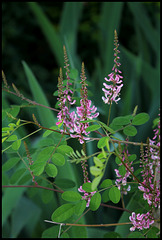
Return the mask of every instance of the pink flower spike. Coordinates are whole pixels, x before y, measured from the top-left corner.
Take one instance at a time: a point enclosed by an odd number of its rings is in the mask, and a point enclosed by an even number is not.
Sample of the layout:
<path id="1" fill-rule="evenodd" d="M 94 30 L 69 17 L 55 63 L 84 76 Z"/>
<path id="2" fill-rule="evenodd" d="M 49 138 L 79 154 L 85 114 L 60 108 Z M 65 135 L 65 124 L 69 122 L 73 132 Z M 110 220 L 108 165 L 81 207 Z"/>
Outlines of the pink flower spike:
<path id="1" fill-rule="evenodd" d="M 109 82 L 111 83 L 108 85 L 105 83 L 103 83 L 103 84 L 105 88 L 102 88 L 103 91 L 105 96 L 103 98 L 102 96 L 102 100 L 106 103 L 104 104 L 110 104 L 113 102 L 117 103 L 120 99 L 119 97 L 122 86 L 123 86 L 121 78 L 122 79 L 123 77 L 117 73 L 120 73 L 121 75 L 121 71 L 117 68 L 121 65 L 118 61 L 120 58 L 118 55 L 119 52 L 121 52 L 117 49 L 119 45 L 118 43 L 118 39 L 117 34 L 115 29 L 114 45 L 115 45 L 114 51 L 115 51 L 114 55 L 115 57 L 114 61 L 114 65 L 112 69 L 113 72 L 109 74 L 108 75 L 109 79 L 105 77 L 104 79 Z"/>

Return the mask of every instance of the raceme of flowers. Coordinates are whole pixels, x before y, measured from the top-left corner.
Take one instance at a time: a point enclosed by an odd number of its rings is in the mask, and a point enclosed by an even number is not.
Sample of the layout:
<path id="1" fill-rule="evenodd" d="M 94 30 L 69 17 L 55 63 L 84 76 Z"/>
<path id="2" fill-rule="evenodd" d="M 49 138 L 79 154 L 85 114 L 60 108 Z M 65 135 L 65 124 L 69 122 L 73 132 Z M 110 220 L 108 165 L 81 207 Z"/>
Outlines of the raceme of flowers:
<path id="1" fill-rule="evenodd" d="M 89 123 L 83 123 L 80 121 L 84 121 L 90 119 L 96 118 L 99 114 L 97 111 L 97 107 L 93 106 L 91 106 L 92 104 L 91 100 L 88 100 L 87 87 L 85 73 L 84 67 L 84 63 L 82 63 L 81 76 L 81 82 L 80 82 L 82 85 L 81 90 L 81 94 L 80 107 L 76 107 L 76 111 L 74 111 L 70 112 L 70 106 L 76 103 L 75 99 L 74 101 L 73 98 L 73 91 L 68 87 L 73 84 L 69 82 L 69 73 L 70 73 L 67 55 L 66 53 L 66 49 L 64 47 L 64 55 L 66 74 L 67 81 L 66 88 L 67 89 L 63 90 L 63 80 L 62 71 L 60 68 L 60 75 L 58 79 L 58 97 L 60 110 L 57 116 L 58 120 L 59 121 L 55 124 L 58 125 L 63 122 L 63 130 L 60 131 L 63 132 L 68 132 L 72 138 L 78 138 L 81 144 L 83 144 L 85 140 L 90 140 L 88 139 L 90 138 L 86 136 L 90 133 L 85 131 L 87 130 L 86 129 L 89 125 Z"/>
<path id="2" fill-rule="evenodd" d="M 135 212 L 132 212 L 132 214 L 129 218 L 129 219 L 132 223 L 133 225 L 130 229 L 130 231 L 135 231 L 135 229 L 140 229 L 138 230 L 147 229 L 151 226 L 150 225 L 154 223 L 154 221 L 151 216 L 150 213 L 150 212 L 145 213 L 147 214 L 139 214 L 141 213 L 136 214 Z"/>
<path id="3" fill-rule="evenodd" d="M 118 103 L 118 102 L 120 99 L 119 95 L 123 84 L 121 79 L 124 78 L 119 74 L 123 73 L 117 68 L 121 65 L 118 60 L 121 58 L 117 54 L 121 52 L 118 49 L 119 44 L 118 43 L 118 38 L 116 30 L 115 29 L 114 46 L 115 44 L 114 53 L 115 51 L 114 55 L 115 59 L 114 60 L 114 65 L 112 69 L 112 74 L 111 72 L 108 76 L 109 78 L 104 77 L 106 81 L 110 84 L 104 83 L 103 84 L 105 88 L 102 88 L 103 92 L 104 92 L 104 96 L 102 98 L 105 104 L 110 104 L 113 102 Z"/>
<path id="4" fill-rule="evenodd" d="M 129 185 L 128 184 L 127 188 L 123 186 L 126 186 L 127 184 L 127 178 L 129 178 L 131 174 L 126 168 L 126 172 L 124 176 L 123 176 L 120 174 L 118 169 L 114 169 L 115 172 L 117 177 L 118 177 L 115 182 L 115 183 L 117 186 L 120 191 L 121 189 L 121 193 L 124 193 L 122 194 L 127 195 L 127 192 L 131 190 L 131 186 Z M 130 165 L 132 165 L 133 161 L 132 162 L 126 161 L 128 160 L 127 157 L 131 155 L 128 152 L 128 148 L 125 152 L 125 148 L 123 151 L 123 155 L 122 159 L 124 163 L 125 161 L 126 166 L 130 168 L 129 169 L 133 172 L 134 172 L 134 168 Z M 121 163 L 118 165 L 120 166 L 123 164 Z"/>
<path id="5" fill-rule="evenodd" d="M 152 190 L 151 192 L 150 189 L 146 188 L 145 187 L 141 185 L 138 187 L 143 193 L 143 198 L 148 201 L 149 206 L 152 206 L 160 208 L 160 177 L 157 176 L 160 176 L 160 154 L 159 150 L 151 147 L 153 144 L 159 147 L 160 147 L 160 121 L 159 119 L 158 128 L 154 130 L 154 134 L 153 140 L 149 139 L 149 146 L 146 150 L 145 153 L 145 157 L 143 152 L 141 158 L 141 163 L 140 167 L 142 168 L 142 171 L 141 171 L 143 179 L 142 183 L 146 184 L 144 185 L 149 185 Z"/>
<path id="6" fill-rule="evenodd" d="M 140 183 L 138 187 L 143 193 L 143 197 L 148 203 L 151 208 L 151 210 L 145 214 L 139 214 L 138 212 L 137 216 L 133 211 L 132 216 L 128 217 L 134 226 L 130 228 L 130 231 L 134 231 L 136 228 L 141 230 L 149 228 L 150 225 L 154 223 L 152 209 L 155 208 L 160 208 L 160 154 L 159 150 L 152 147 L 150 146 L 154 144 L 159 147 L 160 147 L 160 121 L 159 119 L 158 128 L 154 130 L 154 134 L 153 140 L 149 139 L 149 146 L 146 150 L 144 156 L 144 152 L 142 148 L 141 151 L 141 163 L 140 167 L 142 168 L 142 172 L 141 170 L 143 180 L 142 183 L 149 186 L 152 190 L 152 191 L 141 184 Z"/>

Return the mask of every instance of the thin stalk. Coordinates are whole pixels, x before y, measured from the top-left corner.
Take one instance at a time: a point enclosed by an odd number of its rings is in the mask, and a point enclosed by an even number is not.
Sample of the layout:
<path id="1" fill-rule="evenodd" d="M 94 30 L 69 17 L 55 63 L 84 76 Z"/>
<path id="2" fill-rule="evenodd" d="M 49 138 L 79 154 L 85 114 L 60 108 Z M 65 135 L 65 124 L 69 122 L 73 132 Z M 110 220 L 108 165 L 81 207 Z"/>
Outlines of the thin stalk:
<path id="1" fill-rule="evenodd" d="M 108 117 L 107 126 L 109 126 L 110 116 L 111 112 L 111 108 L 112 102 L 110 102 L 109 112 Z"/>

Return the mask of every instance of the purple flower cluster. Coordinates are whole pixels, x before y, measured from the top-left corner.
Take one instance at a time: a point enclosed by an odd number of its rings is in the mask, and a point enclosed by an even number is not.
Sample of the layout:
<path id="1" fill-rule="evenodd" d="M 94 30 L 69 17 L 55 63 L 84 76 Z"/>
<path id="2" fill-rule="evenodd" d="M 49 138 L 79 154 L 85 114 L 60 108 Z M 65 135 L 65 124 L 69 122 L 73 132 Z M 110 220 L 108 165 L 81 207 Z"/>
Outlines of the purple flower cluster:
<path id="1" fill-rule="evenodd" d="M 88 100 L 87 87 L 84 67 L 84 63 L 82 63 L 81 82 L 82 86 L 81 91 L 81 95 L 80 106 L 76 108 L 76 112 L 74 111 L 70 112 L 69 107 L 75 103 L 75 101 L 72 97 L 73 95 L 73 91 L 68 87 L 72 84 L 67 80 L 71 79 L 69 77 L 69 71 L 67 59 L 66 51 L 64 48 L 65 61 L 65 63 L 67 82 L 66 88 L 63 92 L 63 82 L 62 71 L 60 72 L 60 76 L 58 79 L 58 91 L 59 99 L 58 97 L 60 110 L 57 116 L 58 120 L 59 121 L 55 124 L 58 125 L 62 122 L 63 122 L 63 128 L 62 132 L 68 132 L 72 138 L 78 138 L 81 144 L 83 144 L 85 140 L 90 140 L 88 139 L 90 138 L 86 136 L 90 133 L 85 131 L 87 130 L 86 129 L 89 125 L 89 123 L 83 123 L 82 121 L 95 118 L 99 115 L 95 106 L 91 106 L 92 104 L 91 100 Z"/>
<path id="2" fill-rule="evenodd" d="M 84 190 L 83 189 L 81 185 L 79 189 L 78 187 L 78 191 L 85 194 L 84 195 L 83 197 L 82 195 L 82 199 L 85 199 L 87 202 L 86 207 L 89 207 L 90 200 L 92 196 L 96 193 L 96 191 L 89 193 Z M 90 182 L 89 179 L 88 182 Z"/>
<path id="3" fill-rule="evenodd" d="M 118 43 L 118 38 L 116 30 L 115 31 L 114 44 L 115 46 L 114 51 L 115 51 L 114 55 L 115 59 L 114 60 L 114 65 L 112 69 L 113 72 L 108 75 L 109 77 L 109 79 L 105 78 L 106 81 L 110 83 L 109 84 L 103 83 L 103 84 L 105 88 L 102 88 L 103 92 L 104 92 L 105 96 L 102 97 L 102 99 L 105 103 L 106 104 L 110 104 L 114 101 L 116 103 L 120 100 L 119 96 L 122 86 L 123 86 L 121 78 L 122 79 L 123 77 L 119 74 L 123 73 L 117 68 L 121 65 L 118 61 L 120 58 L 117 54 L 121 52 L 118 49 L 119 44 Z"/>
<path id="4" fill-rule="evenodd" d="M 141 163 L 140 167 L 142 167 L 142 171 L 141 171 L 143 179 L 142 183 L 149 186 L 152 190 L 151 192 L 150 189 L 146 188 L 141 184 L 140 185 L 138 188 L 143 192 L 143 198 L 148 201 L 149 206 L 153 207 L 157 207 L 160 208 L 160 154 L 159 150 L 152 147 L 151 147 L 153 144 L 159 147 L 160 147 L 160 122 L 159 120 L 158 128 L 154 130 L 155 136 L 154 134 L 153 140 L 150 140 L 149 138 L 149 146 L 146 150 L 145 153 L 145 157 L 143 152 L 141 155 Z"/>
<path id="5" fill-rule="evenodd" d="M 86 129 L 89 125 L 89 123 L 83 123 L 80 121 L 84 121 L 90 119 L 96 118 L 99 114 L 100 113 L 96 112 L 97 109 L 98 108 L 93 105 L 91 108 L 92 101 L 91 103 L 91 100 L 88 100 L 87 87 L 85 73 L 84 67 L 84 63 L 82 63 L 81 77 L 81 81 L 80 83 L 82 84 L 81 93 L 81 97 L 80 104 L 81 106 L 76 108 L 77 110 L 77 114 L 76 123 L 74 129 L 75 134 L 71 134 L 70 136 L 75 138 L 79 138 L 81 144 L 84 143 L 84 140 L 90 140 L 88 139 L 90 138 L 86 137 L 89 133 L 90 132 L 86 132 Z"/>
<path id="6" fill-rule="evenodd" d="M 126 168 L 126 172 L 124 176 L 123 176 L 120 174 L 118 169 L 114 169 L 115 172 L 117 177 L 119 178 L 117 179 L 116 179 L 115 183 L 117 186 L 120 191 L 121 189 L 121 193 L 125 194 L 126 196 L 127 194 L 127 192 L 130 191 L 131 187 L 129 184 L 126 189 L 126 187 L 123 187 L 127 185 L 127 178 L 129 178 L 131 174 Z M 126 156 L 128 157 L 131 154 L 129 154 L 127 149 L 126 153 L 124 148 L 123 153 L 123 155 L 122 159 L 124 163 L 125 161 L 126 166 L 129 167 L 132 172 L 134 171 L 134 168 L 132 167 L 131 166 L 133 162 L 128 162 Z M 121 163 L 118 165 L 120 166 L 123 164 Z"/>
<path id="7" fill-rule="evenodd" d="M 154 221 L 151 216 L 150 213 L 150 212 L 145 213 L 147 214 L 142 214 L 138 213 L 136 216 L 135 212 L 132 212 L 132 214 L 129 218 L 130 222 L 131 221 L 133 225 L 130 229 L 130 231 L 134 231 L 136 228 L 141 230 L 143 229 L 147 229 L 151 226 L 150 225 L 154 223 Z"/>

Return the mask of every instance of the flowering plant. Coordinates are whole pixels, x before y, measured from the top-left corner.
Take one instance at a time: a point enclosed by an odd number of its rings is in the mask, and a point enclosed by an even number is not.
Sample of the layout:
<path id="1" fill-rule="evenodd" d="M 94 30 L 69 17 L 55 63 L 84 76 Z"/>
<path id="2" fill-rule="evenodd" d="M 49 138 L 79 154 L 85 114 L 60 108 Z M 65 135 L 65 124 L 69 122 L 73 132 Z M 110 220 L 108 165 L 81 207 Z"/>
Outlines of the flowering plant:
<path id="1" fill-rule="evenodd" d="M 136 106 L 132 114 L 115 118 L 109 125 L 110 120 L 111 108 L 114 102 L 117 104 L 120 100 L 119 95 L 123 86 L 124 88 L 122 73 L 119 69 L 120 65 L 119 61 L 118 38 L 116 30 L 114 31 L 114 64 L 112 71 L 109 75 L 109 79 L 105 78 L 108 83 L 103 83 L 104 88 L 102 88 L 104 95 L 102 98 L 104 103 L 109 105 L 108 123 L 106 124 L 98 120 L 99 114 L 96 107 L 88 97 L 88 85 L 86 79 L 84 63 L 82 62 L 80 80 L 80 97 L 75 96 L 76 92 L 74 86 L 78 75 L 76 69 L 71 70 L 65 46 L 64 47 L 64 65 L 65 75 L 61 67 L 58 79 L 58 90 L 53 95 L 57 95 L 58 109 L 53 109 L 57 114 L 57 122 L 51 127 L 42 126 L 33 113 L 33 121 L 28 121 L 16 118 L 20 108 L 16 107 L 9 111 L 4 112 L 5 116 L 16 123 L 10 123 L 2 129 L 4 147 L 2 152 L 6 152 L 10 149 L 19 157 L 5 162 L 2 168 L 5 171 L 12 169 L 21 159 L 26 168 L 20 168 L 15 177 L 16 182 L 12 176 L 10 183 L 15 183 L 18 185 L 3 185 L 4 188 L 11 187 L 20 187 L 39 188 L 61 194 L 60 202 L 61 206 L 55 207 L 51 217 L 53 223 L 60 227 L 55 229 L 53 233 L 59 237 L 71 237 L 70 232 L 68 235 L 68 229 L 78 226 L 83 228 L 94 227 L 105 227 L 126 225 L 130 225 L 129 232 L 140 231 L 141 236 L 147 236 L 147 230 L 152 229 L 156 234 L 160 232 L 154 225 L 159 222 L 158 210 L 160 206 L 160 122 L 159 117 L 157 123 L 157 127 L 154 131 L 154 136 L 152 140 L 148 138 L 146 143 L 129 141 L 129 137 L 134 137 L 137 133 L 136 127 L 145 123 L 150 119 L 147 113 L 137 113 L 137 108 Z M 112 208 L 111 205 L 105 204 L 109 201 L 116 205 L 121 201 L 122 207 L 116 206 L 112 206 L 115 208 L 129 213 L 128 222 L 108 224 L 108 223 L 91 224 L 77 223 L 89 211 L 97 211 L 100 206 Z M 39 128 L 31 134 L 45 130 L 42 136 L 47 140 L 38 144 L 38 150 L 32 149 L 35 153 L 30 153 L 28 145 L 24 140 L 25 152 L 25 157 L 19 151 L 22 141 L 31 135 L 18 139 L 14 132 L 25 124 L 34 124 Z M 67 163 L 74 164 L 72 163 L 81 164 L 83 177 L 81 183 L 76 186 L 75 190 L 67 190 L 74 187 L 72 183 L 65 179 L 61 182 L 59 178 L 59 171 Z M 144 208 L 126 209 L 124 201 L 124 195 L 127 197 L 129 193 L 133 193 L 134 198 L 142 198 Z M 40 105 L 39 103 L 31 101 L 23 96 L 13 83 L 14 92 L 10 91 L 7 81 L 3 72 L 4 90 L 21 98 L 27 101 L 31 104 Z M 112 160 L 116 162 L 116 167 L 114 171 L 116 178 L 115 180 L 108 178 L 104 179 L 104 175 L 107 170 L 108 163 Z M 89 155 L 86 152 L 86 146 L 89 141 L 97 141 L 97 147 L 100 151 Z M 71 146 L 66 144 L 69 139 L 79 142 L 81 146 L 81 151 L 73 150 Z M 136 154 L 132 154 L 129 150 L 130 145 L 140 147 L 140 156 L 139 161 Z M 26 63 L 24 63 L 24 68 L 28 77 L 33 77 L 31 72 Z M 125 140 L 121 139 L 116 133 L 123 132 Z M 90 173 L 88 170 L 90 159 L 93 159 L 94 164 L 90 166 Z M 46 229 L 42 236 L 45 237 L 51 230 Z M 135 171 L 135 164 L 139 164 L 139 169 Z M 49 194 L 46 201 L 54 196 Z M 21 178 L 27 169 L 28 174 Z M 53 133 L 53 138 L 48 138 L 48 136 Z M 27 182 L 31 183 L 31 185 L 22 185 Z M 96 138 L 91 135 L 94 132 L 97 136 Z M 13 144 L 4 145 L 11 142 Z M 73 187 L 68 187 L 71 183 Z M 47 223 L 52 221 L 45 220 Z M 65 175 L 66 169 L 63 170 Z"/>

